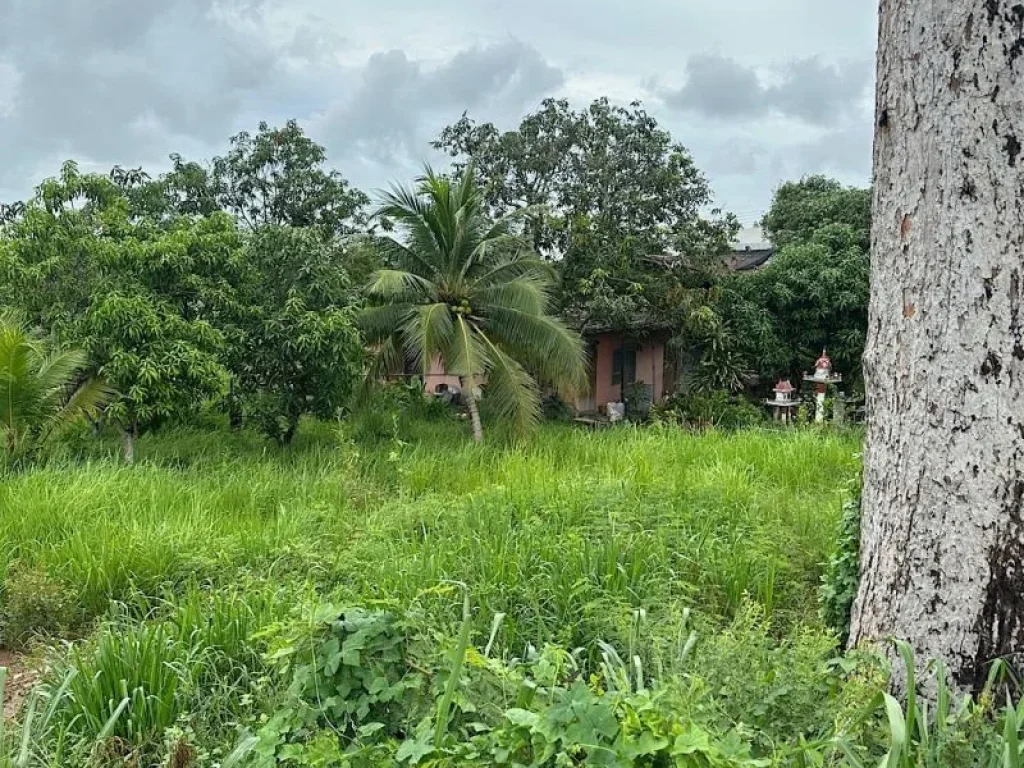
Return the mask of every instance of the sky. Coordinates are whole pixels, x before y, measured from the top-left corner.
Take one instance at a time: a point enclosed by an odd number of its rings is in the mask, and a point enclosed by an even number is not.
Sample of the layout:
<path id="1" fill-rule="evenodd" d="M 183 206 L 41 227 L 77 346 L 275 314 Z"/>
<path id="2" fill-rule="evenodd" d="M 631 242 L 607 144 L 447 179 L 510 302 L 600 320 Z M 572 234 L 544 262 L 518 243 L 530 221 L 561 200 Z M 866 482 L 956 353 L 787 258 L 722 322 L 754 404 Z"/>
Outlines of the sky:
<path id="1" fill-rule="evenodd" d="M 868 184 L 871 164 L 873 66 L 877 4 L 869 0 L 361 0 L 0 0 L 0 202 L 24 198 L 69 157 L 88 170 L 144 166 L 152 175 L 166 169 L 170 152 L 201 161 L 224 152 L 231 134 L 295 118 L 328 152 L 329 164 L 367 192 L 410 181 L 426 162 L 444 163 L 428 142 L 462 114 L 509 129 L 547 97 L 565 98 L 580 107 L 601 96 L 623 105 L 637 99 L 694 157 L 711 182 L 716 204 L 750 224 L 766 210 L 773 191 L 782 181 L 821 171 L 850 184 Z"/>

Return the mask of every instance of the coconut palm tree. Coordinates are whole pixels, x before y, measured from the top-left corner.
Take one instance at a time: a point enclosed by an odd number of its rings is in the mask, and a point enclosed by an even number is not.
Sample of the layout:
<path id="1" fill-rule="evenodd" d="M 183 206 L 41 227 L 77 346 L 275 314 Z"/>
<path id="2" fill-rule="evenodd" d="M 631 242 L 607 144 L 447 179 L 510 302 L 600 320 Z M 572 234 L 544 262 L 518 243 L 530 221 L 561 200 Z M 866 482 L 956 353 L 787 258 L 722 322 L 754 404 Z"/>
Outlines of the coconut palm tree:
<path id="1" fill-rule="evenodd" d="M 586 384 L 586 365 L 581 338 L 548 312 L 550 290 L 554 282 L 554 271 L 508 231 L 513 215 L 493 222 L 488 216 L 471 167 L 457 181 L 438 176 L 428 167 L 414 190 L 397 187 L 384 196 L 377 216 L 395 223 L 402 239 L 389 238 L 384 241 L 385 267 L 372 275 L 367 290 L 371 306 L 361 313 L 361 328 L 379 353 L 371 378 L 399 368 L 409 359 L 425 372 L 438 360 L 449 374 L 460 376 L 476 442 L 483 440 L 477 387 L 484 386 L 489 403 L 497 414 L 512 420 L 520 432 L 534 425 L 540 417 L 541 384 L 550 386 L 564 396 L 571 396 Z"/>
<path id="2" fill-rule="evenodd" d="M 103 383 L 94 379 L 83 380 L 82 373 L 87 364 L 86 354 L 76 350 L 50 350 L 45 342 L 28 329 L 23 319 L 14 312 L 0 312 L 0 437 L 7 462 L 30 455 L 79 418 L 96 414 L 112 394 Z"/>

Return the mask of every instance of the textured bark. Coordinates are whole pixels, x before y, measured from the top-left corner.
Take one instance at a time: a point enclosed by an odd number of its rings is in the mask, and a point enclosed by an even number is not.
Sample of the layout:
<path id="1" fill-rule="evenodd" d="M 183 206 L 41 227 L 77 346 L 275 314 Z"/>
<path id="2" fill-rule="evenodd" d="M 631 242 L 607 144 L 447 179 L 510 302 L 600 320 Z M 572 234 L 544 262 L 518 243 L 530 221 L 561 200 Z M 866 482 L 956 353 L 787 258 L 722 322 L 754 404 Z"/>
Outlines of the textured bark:
<path id="1" fill-rule="evenodd" d="M 122 452 L 125 463 L 130 465 L 134 463 L 135 453 L 135 442 L 136 434 L 134 428 L 127 428 L 122 430 Z"/>
<path id="2" fill-rule="evenodd" d="M 878 59 L 871 303 L 865 369 L 869 424 L 864 475 L 861 583 L 852 618 L 851 642 L 895 636 L 909 640 L 921 658 L 944 658 L 960 688 L 978 688 L 992 660 L 1024 652 L 1024 344 L 1021 313 L 1024 259 L 1024 6 L 1015 0 L 882 0 Z"/>
<path id="3" fill-rule="evenodd" d="M 471 377 L 463 380 L 463 391 L 471 419 L 473 438 L 476 443 L 482 443 L 483 439 L 482 425 L 480 417 L 478 404 L 475 393 L 475 380 Z"/>

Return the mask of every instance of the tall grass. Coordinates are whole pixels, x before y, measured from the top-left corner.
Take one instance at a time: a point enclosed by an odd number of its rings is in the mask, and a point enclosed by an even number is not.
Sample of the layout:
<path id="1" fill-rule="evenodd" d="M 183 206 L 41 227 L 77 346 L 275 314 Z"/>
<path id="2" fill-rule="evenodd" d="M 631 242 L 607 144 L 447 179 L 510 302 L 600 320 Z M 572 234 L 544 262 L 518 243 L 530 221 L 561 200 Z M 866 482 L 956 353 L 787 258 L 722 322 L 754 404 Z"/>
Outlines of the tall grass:
<path id="1" fill-rule="evenodd" d="M 151 595 L 196 579 L 229 584 L 248 571 L 310 580 L 359 600 L 419 601 L 455 627 L 461 619 L 445 600 L 430 601 L 430 591 L 445 580 L 467 583 L 478 607 L 476 619 L 482 631 L 496 612 L 508 614 L 503 635 L 513 646 L 555 640 L 571 644 L 614 635 L 637 607 L 664 616 L 688 606 L 727 619 L 748 596 L 761 603 L 779 626 L 810 614 L 822 565 L 830 555 L 844 480 L 857 470 L 858 437 L 806 431 L 690 434 L 676 430 L 622 429 L 591 433 L 560 427 L 545 428 L 528 444 L 495 444 L 479 449 L 452 432 L 461 425 L 440 424 L 416 439 L 367 445 L 347 440 L 319 424 L 295 451 L 264 450 L 233 436 L 218 450 L 219 435 L 185 432 L 139 442 L 139 465 L 127 469 L 111 458 L 59 463 L 8 479 L 0 489 L 0 573 L 16 560 L 39 567 L 67 586 L 90 615 L 100 615 L 110 603 L 138 590 Z"/>

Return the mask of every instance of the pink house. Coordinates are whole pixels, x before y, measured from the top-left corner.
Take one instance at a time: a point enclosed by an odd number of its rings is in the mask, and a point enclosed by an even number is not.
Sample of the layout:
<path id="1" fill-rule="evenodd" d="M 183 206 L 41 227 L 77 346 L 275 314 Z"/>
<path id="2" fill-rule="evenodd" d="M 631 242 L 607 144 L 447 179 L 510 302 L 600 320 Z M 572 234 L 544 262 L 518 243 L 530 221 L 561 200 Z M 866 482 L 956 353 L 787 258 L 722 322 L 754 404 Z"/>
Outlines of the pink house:
<path id="1" fill-rule="evenodd" d="M 589 371 L 589 388 L 573 404 L 579 413 L 592 413 L 605 412 L 608 402 L 621 402 L 623 394 L 623 380 L 627 386 L 635 383 L 644 385 L 650 389 L 653 402 L 661 402 L 671 386 L 671 374 L 667 375 L 664 338 L 658 333 L 638 340 L 617 331 L 604 331 L 584 335 L 588 341 Z M 445 389 L 457 392 L 461 390 L 460 377 L 446 373 L 439 359 L 433 362 L 424 380 L 424 391 L 434 394 Z"/>
<path id="2" fill-rule="evenodd" d="M 589 341 L 590 373 L 590 386 L 587 394 L 577 399 L 575 406 L 580 413 L 604 412 L 609 402 L 621 402 L 623 397 L 623 383 L 628 387 L 632 384 L 644 385 L 650 391 L 653 403 L 664 400 L 672 375 L 666 375 L 665 339 L 659 334 L 653 334 L 641 339 L 615 331 L 603 331 L 586 335 Z"/>

